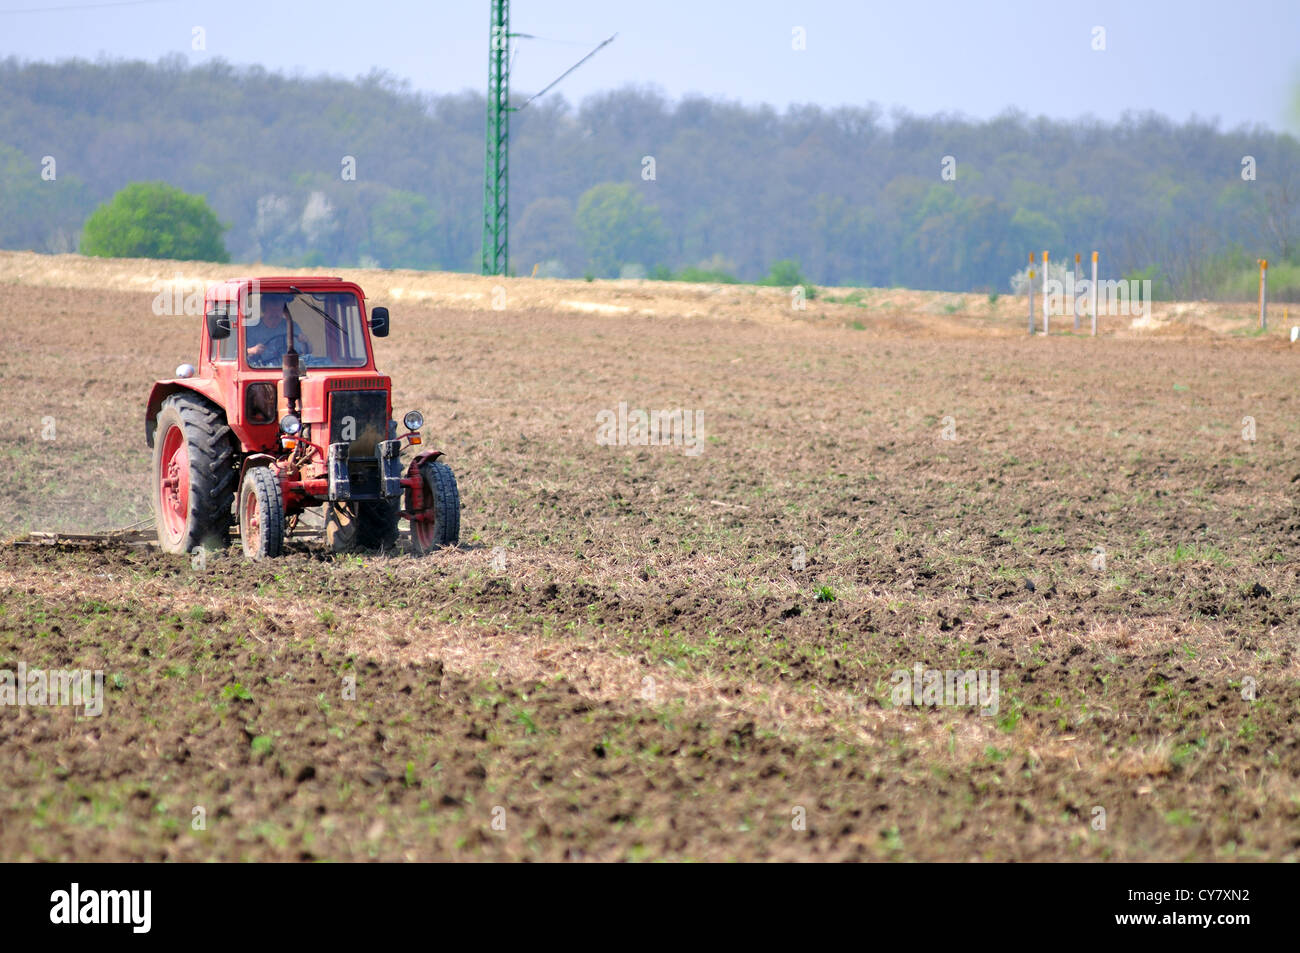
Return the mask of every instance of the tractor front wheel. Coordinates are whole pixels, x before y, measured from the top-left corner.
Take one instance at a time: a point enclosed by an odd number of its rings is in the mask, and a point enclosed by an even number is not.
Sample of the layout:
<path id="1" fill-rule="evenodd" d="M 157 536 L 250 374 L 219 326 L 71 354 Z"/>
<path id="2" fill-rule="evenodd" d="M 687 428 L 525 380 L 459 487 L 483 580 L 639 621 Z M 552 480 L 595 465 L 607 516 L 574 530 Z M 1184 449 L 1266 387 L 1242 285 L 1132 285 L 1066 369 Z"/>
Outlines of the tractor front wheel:
<path id="1" fill-rule="evenodd" d="M 440 462 L 433 461 L 424 464 L 420 469 L 424 484 L 425 511 L 418 513 L 413 513 L 410 518 L 410 531 L 412 550 L 415 555 L 419 556 L 445 546 L 456 546 L 459 540 L 460 503 L 458 489 L 454 474 L 450 467 Z"/>
<path id="2" fill-rule="evenodd" d="M 282 552 L 285 529 L 285 512 L 279 479 L 268 467 L 259 466 L 246 471 L 240 490 L 239 507 L 240 532 L 244 556 L 255 561 L 279 556 Z"/>

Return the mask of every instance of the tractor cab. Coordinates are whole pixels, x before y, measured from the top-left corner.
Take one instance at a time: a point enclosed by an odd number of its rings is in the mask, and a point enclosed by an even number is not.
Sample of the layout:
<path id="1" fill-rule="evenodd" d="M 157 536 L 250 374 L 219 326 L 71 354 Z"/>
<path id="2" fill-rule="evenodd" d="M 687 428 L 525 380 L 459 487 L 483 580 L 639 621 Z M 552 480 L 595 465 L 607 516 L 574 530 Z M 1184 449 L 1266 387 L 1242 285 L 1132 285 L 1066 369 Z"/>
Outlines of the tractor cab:
<path id="1" fill-rule="evenodd" d="M 353 291 L 329 291 L 298 295 L 273 292 L 257 292 L 249 295 L 245 318 L 241 325 L 243 363 L 250 369 L 279 369 L 291 338 L 301 367 L 357 368 L 366 366 L 370 361 L 367 336 L 361 322 L 362 304 Z"/>
<path id="2" fill-rule="evenodd" d="M 335 550 L 356 547 L 391 549 L 396 543 L 399 517 L 410 520 L 412 547 L 420 553 L 459 541 L 459 500 L 454 479 L 438 451 L 420 451 L 405 471 L 399 457 L 406 446 L 422 446 L 422 414 L 407 412 L 402 433 L 392 415 L 390 379 L 376 371 L 371 337 L 385 337 L 390 329 L 387 308 L 368 310 L 361 287 L 337 278 L 276 277 L 229 280 L 207 290 L 197 367 L 182 364 L 175 378 L 155 383 L 146 407 L 146 440 L 154 451 L 154 502 L 160 545 L 171 552 L 222 544 L 236 517 L 245 553 L 253 559 L 279 554 L 284 536 L 308 507 L 323 506 L 326 542 Z"/>

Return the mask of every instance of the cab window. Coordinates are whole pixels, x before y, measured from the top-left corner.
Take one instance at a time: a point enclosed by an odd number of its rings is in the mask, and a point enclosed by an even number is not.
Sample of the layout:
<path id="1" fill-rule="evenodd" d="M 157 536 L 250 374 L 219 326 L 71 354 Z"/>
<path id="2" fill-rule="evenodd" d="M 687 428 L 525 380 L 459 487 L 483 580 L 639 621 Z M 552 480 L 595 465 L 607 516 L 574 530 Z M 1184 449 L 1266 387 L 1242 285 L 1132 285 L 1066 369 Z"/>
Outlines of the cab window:
<path id="1" fill-rule="evenodd" d="M 354 292 L 321 292 L 300 293 L 265 292 L 251 294 L 244 322 L 245 338 L 245 358 L 250 368 L 279 368 L 288 347 L 289 324 L 292 320 L 293 345 L 302 368 L 331 367 L 359 367 L 367 364 L 366 335 L 362 324 L 360 302 Z"/>
<path id="2" fill-rule="evenodd" d="M 237 336 L 235 332 L 235 309 L 225 304 L 208 304 L 208 314 L 216 313 L 228 319 L 232 331 L 226 338 L 210 340 L 210 359 L 214 362 L 235 360 L 237 349 Z"/>

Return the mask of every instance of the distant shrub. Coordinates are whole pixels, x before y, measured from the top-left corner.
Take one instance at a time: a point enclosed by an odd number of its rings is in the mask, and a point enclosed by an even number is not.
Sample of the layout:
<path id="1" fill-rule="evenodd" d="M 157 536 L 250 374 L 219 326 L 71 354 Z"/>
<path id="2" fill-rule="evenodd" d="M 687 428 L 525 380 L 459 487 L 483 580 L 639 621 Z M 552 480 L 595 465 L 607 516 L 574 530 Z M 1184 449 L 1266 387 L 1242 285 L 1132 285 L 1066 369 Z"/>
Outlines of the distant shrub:
<path id="1" fill-rule="evenodd" d="M 788 287 L 803 286 L 807 300 L 816 299 L 816 290 L 813 284 L 802 274 L 801 267 L 798 262 L 792 259 L 782 259 L 771 264 L 768 275 L 758 283 L 767 286 Z"/>
<path id="2" fill-rule="evenodd" d="M 758 283 L 765 285 L 778 286 L 785 286 L 806 285 L 807 283 L 801 272 L 801 268 L 798 262 L 792 259 L 783 259 L 775 262 L 770 266 L 768 275 Z"/>
<path id="3" fill-rule="evenodd" d="M 714 283 L 735 284 L 739 283 L 739 279 L 734 275 L 720 268 L 710 268 L 707 262 L 704 266 L 698 265 L 686 266 L 675 272 L 666 265 L 657 265 L 649 272 L 649 279 L 663 281 L 677 281 L 699 283 Z"/>
<path id="4" fill-rule="evenodd" d="M 1284 262 L 1276 263 L 1270 262 L 1267 272 L 1267 297 L 1270 302 L 1300 302 L 1300 265 Z M 1224 278 L 1218 288 L 1218 296 L 1233 300 L 1257 300 L 1259 285 L 1259 268 L 1257 262 L 1241 268 Z"/>
<path id="5" fill-rule="evenodd" d="M 229 258 L 221 237 L 228 226 L 222 225 L 203 196 L 190 194 L 161 182 L 131 183 L 118 192 L 109 203 L 99 206 L 85 221 L 81 246 L 82 254 L 103 257 L 129 257 L 228 262 Z"/>
<path id="6" fill-rule="evenodd" d="M 836 296 L 832 295 L 825 298 L 826 303 L 839 304 L 847 304 L 862 308 L 868 307 L 865 292 L 861 289 L 854 289 L 841 296 Z"/>
<path id="7" fill-rule="evenodd" d="M 711 270 L 695 266 L 688 266 L 679 270 L 674 277 L 674 280 L 699 283 L 717 283 L 734 284 L 739 283 L 739 279 L 733 275 L 721 270 Z"/>

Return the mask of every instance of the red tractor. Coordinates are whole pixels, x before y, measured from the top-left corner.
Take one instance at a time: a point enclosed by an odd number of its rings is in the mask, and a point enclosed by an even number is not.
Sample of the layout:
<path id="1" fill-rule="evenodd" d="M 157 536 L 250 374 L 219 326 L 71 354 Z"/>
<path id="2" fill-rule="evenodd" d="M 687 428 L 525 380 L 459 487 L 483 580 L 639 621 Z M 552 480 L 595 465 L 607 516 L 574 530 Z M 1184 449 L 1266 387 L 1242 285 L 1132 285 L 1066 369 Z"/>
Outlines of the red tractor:
<path id="1" fill-rule="evenodd" d="M 421 445 L 422 414 L 407 412 L 401 435 L 392 416 L 390 379 L 376 371 L 371 339 L 389 334 L 388 309 L 367 307 L 361 287 L 337 278 L 232 279 L 207 290 L 198 367 L 181 365 L 175 378 L 154 383 L 146 409 L 146 439 L 153 452 L 153 502 L 159 543 L 165 551 L 177 553 L 224 546 L 235 517 L 245 556 L 254 560 L 278 556 L 305 509 L 323 505 L 325 541 L 332 550 L 395 548 L 400 517 L 409 520 L 412 550 L 418 555 L 459 542 L 459 501 L 455 477 L 436 450 L 419 452 L 404 470 L 399 456 L 405 445 Z"/>

